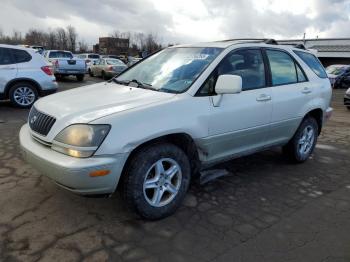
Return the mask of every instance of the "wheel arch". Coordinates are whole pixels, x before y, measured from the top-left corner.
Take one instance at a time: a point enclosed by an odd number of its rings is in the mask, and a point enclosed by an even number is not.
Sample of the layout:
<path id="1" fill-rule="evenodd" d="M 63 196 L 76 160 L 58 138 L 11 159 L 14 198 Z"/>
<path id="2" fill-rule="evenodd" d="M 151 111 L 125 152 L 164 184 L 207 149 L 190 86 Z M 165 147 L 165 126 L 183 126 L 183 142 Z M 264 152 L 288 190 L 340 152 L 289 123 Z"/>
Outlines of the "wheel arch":
<path id="1" fill-rule="evenodd" d="M 308 117 L 312 117 L 316 120 L 318 127 L 318 135 L 320 135 L 322 129 L 323 123 L 323 110 L 320 108 L 316 108 L 311 110 L 304 116 L 304 119 Z"/>
<path id="2" fill-rule="evenodd" d="M 28 82 L 32 84 L 35 87 L 38 94 L 41 94 L 42 89 L 38 82 L 35 81 L 35 80 L 28 78 L 17 78 L 10 81 L 6 85 L 4 94 L 6 99 L 10 98 L 9 97 L 9 93 L 12 86 L 20 82 Z"/>
<path id="3" fill-rule="evenodd" d="M 160 143 L 170 143 L 175 145 L 182 149 L 189 159 L 192 173 L 192 175 L 197 173 L 200 168 L 200 162 L 197 147 L 192 137 L 186 133 L 174 133 L 165 135 L 146 141 L 134 148 L 128 156 L 123 168 L 122 172 L 121 179 L 123 179 L 124 175 L 127 170 L 130 163 L 133 158 L 139 151 L 145 147 Z M 118 184 L 122 184 L 120 181 Z"/>

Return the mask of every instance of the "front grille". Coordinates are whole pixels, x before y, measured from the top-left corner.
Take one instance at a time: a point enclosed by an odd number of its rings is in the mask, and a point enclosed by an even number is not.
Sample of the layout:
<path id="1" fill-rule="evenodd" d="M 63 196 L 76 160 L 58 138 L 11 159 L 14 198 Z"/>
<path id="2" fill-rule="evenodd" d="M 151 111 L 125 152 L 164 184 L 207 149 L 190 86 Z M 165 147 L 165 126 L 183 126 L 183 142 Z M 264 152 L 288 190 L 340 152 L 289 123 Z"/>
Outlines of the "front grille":
<path id="1" fill-rule="evenodd" d="M 45 114 L 39 111 L 34 107 L 32 107 L 32 108 L 29 115 L 28 122 L 31 129 L 35 132 L 44 136 L 46 136 L 47 135 L 54 124 L 56 120 L 55 118 Z"/>

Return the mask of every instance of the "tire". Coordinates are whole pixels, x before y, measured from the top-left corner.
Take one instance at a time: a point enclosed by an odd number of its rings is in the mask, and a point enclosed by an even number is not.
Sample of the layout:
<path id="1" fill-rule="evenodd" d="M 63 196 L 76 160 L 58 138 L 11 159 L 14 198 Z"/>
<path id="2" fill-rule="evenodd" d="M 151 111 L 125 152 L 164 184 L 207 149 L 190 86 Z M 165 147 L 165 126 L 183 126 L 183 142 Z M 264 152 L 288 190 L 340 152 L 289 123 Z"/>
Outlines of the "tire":
<path id="1" fill-rule="evenodd" d="M 12 104 L 17 107 L 22 108 L 30 108 L 38 98 L 38 92 L 35 86 L 29 82 L 19 82 L 17 83 L 16 83 L 10 88 L 9 93 L 9 97 Z"/>
<path id="2" fill-rule="evenodd" d="M 80 75 L 76 75 L 76 77 L 79 82 L 84 80 L 84 75 L 82 74 L 78 74 Z"/>
<path id="3" fill-rule="evenodd" d="M 306 161 L 310 156 L 312 154 L 316 144 L 318 135 L 318 125 L 316 120 L 312 117 L 307 117 L 301 123 L 293 137 L 286 146 L 283 147 L 283 151 L 287 157 L 291 160 L 296 163 L 301 163 Z"/>
<path id="4" fill-rule="evenodd" d="M 143 218 L 150 220 L 155 220 L 164 218 L 174 213 L 181 204 L 184 198 L 189 186 L 191 178 L 191 171 L 189 161 L 185 153 L 178 147 L 172 144 L 164 143 L 160 143 L 151 145 L 141 149 L 132 158 L 123 178 L 121 192 L 126 203 L 129 208 L 134 211 Z M 166 173 L 173 174 L 171 178 L 166 179 Z M 149 182 L 148 189 L 146 189 L 146 180 Z"/>
<path id="5" fill-rule="evenodd" d="M 91 69 L 88 69 L 89 76 L 91 77 L 95 76 L 94 75 Z"/>
<path id="6" fill-rule="evenodd" d="M 59 81 L 63 79 L 63 76 L 61 75 L 57 75 L 59 74 L 55 75 L 56 80 Z"/>
<path id="7" fill-rule="evenodd" d="M 347 106 L 347 109 L 350 110 L 350 106 Z"/>
<path id="8" fill-rule="evenodd" d="M 101 78 L 104 80 L 108 79 L 106 77 L 106 75 L 104 71 L 103 70 L 101 73 Z"/>

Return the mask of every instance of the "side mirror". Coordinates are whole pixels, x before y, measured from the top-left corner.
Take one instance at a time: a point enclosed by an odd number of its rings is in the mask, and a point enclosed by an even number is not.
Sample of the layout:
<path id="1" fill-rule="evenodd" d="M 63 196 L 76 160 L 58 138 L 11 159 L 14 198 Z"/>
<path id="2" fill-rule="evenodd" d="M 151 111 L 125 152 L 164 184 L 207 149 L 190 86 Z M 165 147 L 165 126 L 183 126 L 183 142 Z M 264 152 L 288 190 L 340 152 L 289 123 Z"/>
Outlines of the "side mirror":
<path id="1" fill-rule="evenodd" d="M 217 80 L 215 87 L 215 92 L 218 94 L 233 94 L 240 93 L 242 90 L 242 80 L 241 76 L 233 75 L 220 75 Z"/>

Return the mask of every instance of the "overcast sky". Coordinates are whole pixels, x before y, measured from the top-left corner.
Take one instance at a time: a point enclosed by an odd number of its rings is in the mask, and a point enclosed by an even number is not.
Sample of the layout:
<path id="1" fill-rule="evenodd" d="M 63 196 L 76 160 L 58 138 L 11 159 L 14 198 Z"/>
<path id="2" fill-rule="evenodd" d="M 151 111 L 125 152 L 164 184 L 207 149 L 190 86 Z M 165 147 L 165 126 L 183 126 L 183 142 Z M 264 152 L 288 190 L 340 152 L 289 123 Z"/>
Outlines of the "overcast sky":
<path id="1" fill-rule="evenodd" d="M 0 19 L 0 27 L 4 33 L 11 33 L 15 30 L 24 32 L 31 28 L 45 29 L 71 25 L 77 29 L 80 39 L 87 41 L 90 45 L 98 41 L 98 36 L 107 36 L 115 30 L 122 31 L 149 32 L 156 33 L 163 43 L 173 42 L 180 43 L 185 43 L 243 37 L 265 37 L 281 39 L 292 38 L 301 38 L 306 31 L 306 38 L 323 37 L 350 37 L 350 0 L 29 0 L 1 0 Z"/>

